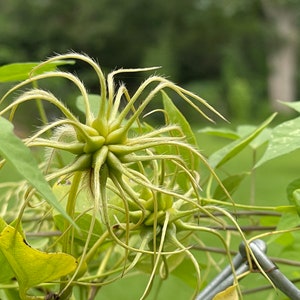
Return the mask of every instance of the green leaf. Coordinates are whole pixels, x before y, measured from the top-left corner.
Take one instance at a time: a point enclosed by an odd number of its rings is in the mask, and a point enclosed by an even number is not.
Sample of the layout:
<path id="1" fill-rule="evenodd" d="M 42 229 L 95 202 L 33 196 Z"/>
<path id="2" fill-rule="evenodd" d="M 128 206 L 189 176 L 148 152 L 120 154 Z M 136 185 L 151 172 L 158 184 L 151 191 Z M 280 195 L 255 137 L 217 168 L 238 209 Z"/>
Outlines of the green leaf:
<path id="1" fill-rule="evenodd" d="M 223 187 L 222 187 L 219 185 L 217 186 L 213 195 L 213 198 L 219 200 L 224 201 L 228 200 L 228 193 L 231 195 L 236 191 L 240 184 L 247 174 L 245 173 L 241 174 L 239 174 L 230 176 L 222 180 Z M 224 191 L 224 186 L 227 191 L 228 192 L 227 195 Z"/>
<path id="2" fill-rule="evenodd" d="M 7 225 L 7 224 L 0 216 L 0 233 Z"/>
<path id="3" fill-rule="evenodd" d="M 249 145 L 252 149 L 256 150 L 260 147 L 268 142 L 269 142 L 272 130 L 271 128 L 266 128 L 252 141 L 251 142 Z"/>
<path id="4" fill-rule="evenodd" d="M 9 283 L 15 276 L 14 272 L 13 271 L 5 257 L 1 251 L 0 252 L 0 264 L 1 268 L 0 277 L 0 283 Z M 7 225 L 7 224 L 1 217 L 0 220 L 0 232 L 2 232 L 5 228 Z"/>
<path id="5" fill-rule="evenodd" d="M 93 216 L 93 212 L 91 206 L 93 200 L 90 194 L 86 188 L 81 187 L 76 197 L 75 210 L 74 217 L 74 221 L 78 228 L 74 233 L 74 238 L 82 244 L 86 242 L 89 233 Z M 72 179 L 68 179 L 68 181 L 59 181 L 53 185 L 52 191 L 58 200 L 62 207 L 66 207 Z M 94 228 L 93 226 L 92 231 L 91 238 L 89 244 L 92 245 L 100 238 L 104 231 L 102 225 L 100 221 L 100 215 L 98 215 L 95 221 Z M 55 223 L 59 230 L 63 231 L 65 226 L 63 216 L 54 210 L 53 214 Z"/>
<path id="6" fill-rule="evenodd" d="M 218 129 L 210 127 L 207 127 L 205 128 L 197 131 L 203 133 L 213 136 L 214 136 L 236 140 L 240 138 L 240 135 L 236 132 L 232 130 L 225 128 L 218 128 Z"/>
<path id="7" fill-rule="evenodd" d="M 209 127 L 199 130 L 198 132 L 204 133 L 210 135 L 229 139 L 233 140 L 237 140 L 251 134 L 251 132 L 255 131 L 256 127 L 257 126 L 251 125 L 240 125 L 242 126 L 238 126 L 236 131 L 231 130 L 226 128 L 214 129 L 216 128 Z M 249 144 L 251 148 L 256 149 L 265 143 L 269 140 L 270 136 L 271 129 L 267 128 L 266 128 Z"/>
<path id="8" fill-rule="evenodd" d="M 261 146 L 269 141 L 271 133 L 272 130 L 269 128 L 264 128 L 262 132 L 253 140 L 250 142 L 249 146 L 253 149 L 257 149 Z M 237 127 L 237 133 L 242 137 L 244 137 L 249 134 L 256 129 L 256 126 L 252 125 L 242 125 Z"/>
<path id="9" fill-rule="evenodd" d="M 25 63 L 14 63 L 5 65 L 0 67 L 0 82 L 7 82 L 20 81 L 28 79 L 31 71 L 32 71 L 32 69 L 40 64 L 39 62 L 27 62 Z M 32 75 L 42 74 L 42 73 L 51 71 L 55 70 L 58 66 L 68 64 L 74 64 L 74 61 L 70 60 L 66 60 L 64 61 L 60 61 L 52 62 L 48 63 L 37 69 L 37 71 Z"/>
<path id="10" fill-rule="evenodd" d="M 28 289 L 41 283 L 53 281 L 67 275 L 75 270 L 77 266 L 77 262 L 75 258 L 70 255 L 63 253 L 46 253 L 35 249 L 29 246 L 18 231 L 14 228 L 10 226 L 6 226 L 0 235 L 0 249 L 3 254 L 10 265 L 19 283 L 19 291 L 21 299 L 26 299 L 26 294 Z"/>
<path id="11" fill-rule="evenodd" d="M 298 212 L 298 215 L 300 215 L 300 188 L 299 188 L 293 191 L 293 203 L 296 207 Z"/>
<path id="12" fill-rule="evenodd" d="M 279 101 L 280 103 L 289 107 L 300 113 L 300 101 L 294 102 Z"/>
<path id="13" fill-rule="evenodd" d="M 179 125 L 187 140 L 189 144 L 196 146 L 197 146 L 197 141 L 193 132 L 190 125 L 183 115 L 174 104 L 172 100 L 170 98 L 166 93 L 167 92 L 162 91 L 163 101 L 164 108 L 167 114 L 167 122 L 174 124 Z"/>
<path id="14" fill-rule="evenodd" d="M 193 146 L 197 146 L 197 141 L 191 128 L 190 125 L 182 114 L 174 104 L 167 94 L 162 90 L 162 95 L 164 108 L 165 112 L 166 123 L 174 124 L 179 126 L 182 132 L 177 134 L 174 131 L 174 135 L 182 136 L 183 133 L 188 143 Z M 193 154 L 187 149 L 182 147 L 178 147 L 178 151 L 181 157 L 184 161 L 189 169 L 194 170 L 198 169 L 200 162 L 199 157 Z M 185 174 L 180 173 L 177 177 L 177 182 L 184 190 L 187 186 L 187 182 Z M 175 167 L 170 164 L 169 165 L 170 168 Z M 163 153 L 167 149 L 162 149 Z"/>
<path id="15" fill-rule="evenodd" d="M 213 299 L 214 300 L 239 300 L 237 289 L 237 285 L 235 284 L 229 287 L 225 290 L 217 294 Z"/>
<path id="16" fill-rule="evenodd" d="M 274 128 L 271 134 L 270 141 L 268 146 L 263 156 L 258 162 L 255 167 L 260 166 L 268 161 L 287 154 L 296 150 L 300 148 L 300 117 L 290 120 L 281 124 Z"/>
<path id="17" fill-rule="evenodd" d="M 91 111 L 95 117 L 97 116 L 100 108 L 100 104 L 101 98 L 99 95 L 95 94 L 89 94 L 88 97 Z M 78 96 L 76 99 L 76 106 L 80 111 L 86 115 L 86 108 L 84 103 L 83 96 Z"/>
<path id="18" fill-rule="evenodd" d="M 280 219 L 277 225 L 276 230 L 278 231 L 283 230 L 287 230 L 298 226 L 299 224 L 299 217 L 296 211 L 294 212 L 285 212 Z M 289 233 L 284 233 L 279 235 L 278 234 L 272 235 L 270 237 L 268 241 L 268 244 L 270 244 L 276 240 L 278 240 L 278 244 L 280 240 L 281 242 L 279 243 L 284 243 L 284 246 L 287 246 L 289 243 L 288 238 L 283 238 L 281 241 L 280 237 L 283 235 L 288 236 L 291 234 Z"/>
<path id="19" fill-rule="evenodd" d="M 21 299 L 17 290 L 15 289 L 3 288 L 5 289 L 0 289 L 0 299 L 11 300 L 21 300 Z"/>
<path id="20" fill-rule="evenodd" d="M 196 284 L 195 277 L 196 276 L 195 267 L 189 258 L 184 258 L 184 260 L 172 271 L 172 275 L 176 276 L 186 284 L 194 289 L 196 288 Z"/>
<path id="21" fill-rule="evenodd" d="M 269 125 L 276 115 L 276 113 L 272 115 L 269 118 L 253 131 L 245 137 L 243 137 L 235 141 L 224 147 L 210 156 L 209 161 L 210 165 L 214 168 L 219 167 L 234 157 L 253 141 L 265 128 Z"/>
<path id="22" fill-rule="evenodd" d="M 298 210 L 299 208 L 300 210 L 299 204 L 296 204 L 295 201 L 295 196 L 297 197 L 300 187 L 300 178 L 299 178 L 295 180 L 288 184 L 286 191 L 287 193 L 287 197 L 289 201 L 292 205 L 296 205 Z M 295 194 L 294 194 L 297 190 L 298 192 Z"/>
<path id="23" fill-rule="evenodd" d="M 19 174 L 31 184 L 45 199 L 48 203 L 62 214 L 66 218 L 72 223 L 74 222 L 71 219 L 67 214 L 62 208 L 58 202 L 51 189 L 48 183 L 41 172 L 35 159 L 31 152 L 17 136 L 13 132 L 13 125 L 7 120 L 1 117 L 0 118 L 0 155 L 6 159 L 15 170 Z"/>
<path id="24" fill-rule="evenodd" d="M 74 232 L 74 238 L 78 243 L 78 245 L 85 245 L 88 236 L 91 229 L 92 215 L 88 213 L 83 214 L 81 213 L 77 213 L 77 211 L 74 215 L 75 222 L 77 226 L 79 229 Z M 103 232 L 103 229 L 99 220 L 97 219 L 96 218 L 94 226 L 92 229 L 92 231 L 89 243 L 89 247 L 90 247 L 95 244 L 100 237 Z M 55 224 L 60 231 L 64 230 L 64 219 L 62 215 L 58 214 L 54 216 L 54 220 Z"/>

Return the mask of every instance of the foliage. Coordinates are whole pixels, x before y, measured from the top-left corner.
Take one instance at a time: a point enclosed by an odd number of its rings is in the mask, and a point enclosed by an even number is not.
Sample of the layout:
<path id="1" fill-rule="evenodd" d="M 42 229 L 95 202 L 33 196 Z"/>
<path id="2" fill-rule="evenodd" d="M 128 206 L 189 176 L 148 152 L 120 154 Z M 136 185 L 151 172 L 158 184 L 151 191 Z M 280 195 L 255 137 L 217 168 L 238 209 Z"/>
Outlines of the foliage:
<path id="1" fill-rule="evenodd" d="M 1 124 L 0 143 L 2 183 L 1 208 L 0 260 L 5 271 L 0 277 L 0 283 L 7 299 L 16 299 L 16 284 L 12 279 L 17 278 L 20 299 L 72 299 L 80 294 L 80 299 L 94 299 L 108 286 L 136 274 L 146 274 L 148 278 L 139 296 L 142 300 L 151 296 L 157 279 L 165 280 L 174 275 L 193 290 L 190 296 L 194 297 L 212 277 L 220 261 L 213 253 L 222 251 L 225 256 L 225 263 L 232 265 L 230 250 L 242 241 L 246 244 L 257 238 L 269 238 L 270 245 L 281 245 L 276 249 L 292 246 L 286 241 L 283 246 L 282 239 L 286 234 L 290 234 L 296 250 L 299 242 L 297 229 L 299 206 L 299 180 L 293 181 L 288 187 L 290 205 L 266 206 L 243 204 L 233 200 L 234 194 L 247 175 L 253 176 L 255 168 L 274 158 L 274 147 L 278 156 L 289 153 L 279 145 L 287 138 L 278 130 L 284 123 L 272 129 L 268 128 L 276 114 L 271 116 L 259 126 L 241 126 L 235 131 L 208 128 L 204 130 L 207 134 L 217 135 L 235 140 L 206 159 L 201 153 L 193 130 L 170 96 L 174 94 L 204 118 L 211 120 L 206 111 L 223 118 L 216 110 L 200 97 L 162 77 L 154 75 L 143 81 L 133 94 L 129 92 L 123 83 L 116 85 L 115 78 L 121 74 L 152 71 L 157 68 L 115 70 L 105 77 L 99 65 L 87 56 L 73 53 L 56 56 L 32 67 L 27 79 L 22 78 L 27 71 L 28 64 L 18 65 L 22 81 L 9 90 L 1 99 L 0 120 Z M 16 136 L 12 130 L 15 112 L 28 102 L 38 103 L 44 124 L 32 135 L 23 139 Z M 78 110 L 85 116 L 83 121 L 62 101 L 48 91 L 39 88 L 39 82 L 52 78 L 70 81 L 78 90 L 79 95 L 74 101 Z M 89 94 L 85 85 L 75 75 L 59 70 L 58 66 L 71 61 L 80 61 L 88 64 L 98 77 L 98 94 Z M 269 144 L 260 163 L 254 160 L 250 171 L 237 174 L 225 171 L 229 161 L 233 160 L 248 146 L 255 152 Z M 243 294 L 243 289 L 235 277 L 234 286 L 217 295 L 216 299 L 225 296 L 229 299 L 235 299 Z M 60 119 L 48 121 L 43 111 L 41 101 L 51 104 L 60 111 Z M 163 114 L 164 126 L 154 126 L 144 122 L 152 114 Z M 1 69 L 0 78 L 11 78 L 7 68 Z M 247 212 L 251 214 L 250 225 L 240 219 Z M 6 169 L 11 171 L 13 179 L 5 179 Z M 46 265 L 43 276 L 35 276 Z M 32 235 L 38 237 L 30 240 L 31 248 L 26 241 Z M 151 103 L 154 107 L 150 112 L 145 110 Z M 258 266 L 256 266 L 267 279 L 267 274 Z M 19 91 L 33 84 L 33 89 Z M 16 76 L 16 68 L 10 70 Z M 161 105 L 157 104 L 161 95 Z"/>

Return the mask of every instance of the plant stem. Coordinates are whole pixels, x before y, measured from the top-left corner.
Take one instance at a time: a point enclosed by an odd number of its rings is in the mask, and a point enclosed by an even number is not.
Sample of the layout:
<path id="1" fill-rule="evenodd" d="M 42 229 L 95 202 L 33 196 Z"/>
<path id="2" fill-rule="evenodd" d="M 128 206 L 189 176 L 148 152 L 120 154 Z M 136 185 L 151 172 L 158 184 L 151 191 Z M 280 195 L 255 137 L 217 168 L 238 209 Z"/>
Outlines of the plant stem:
<path id="1" fill-rule="evenodd" d="M 240 226 L 240 229 L 244 232 L 262 231 L 274 231 L 276 228 L 276 226 L 257 226 L 253 225 L 255 226 Z M 233 231 L 237 231 L 239 230 L 235 227 L 237 226 L 209 226 L 207 227 L 213 229 L 218 230 Z"/>
<path id="2" fill-rule="evenodd" d="M 39 114 L 42 121 L 43 125 L 47 125 L 49 123 L 48 120 L 43 104 L 41 100 L 40 99 L 36 99 L 36 103 Z M 38 87 L 37 81 L 33 81 L 33 83 L 32 84 L 35 89 L 39 88 Z"/>
<path id="3" fill-rule="evenodd" d="M 66 207 L 66 211 L 69 216 L 73 219 L 74 219 L 75 210 L 76 200 L 78 189 L 80 185 L 81 176 L 81 172 L 76 172 L 73 178 L 69 193 Z M 62 251 L 69 254 L 72 254 L 71 243 L 71 233 L 68 229 L 70 225 L 68 221 L 66 219 L 64 222 L 64 226 L 63 233 L 66 232 L 63 239 L 62 244 Z"/>
<path id="4" fill-rule="evenodd" d="M 103 244 L 107 237 L 109 237 L 109 232 L 107 231 L 105 231 L 99 239 L 98 239 L 85 256 L 85 262 L 88 264 L 98 250 L 101 245 Z"/>
<path id="5" fill-rule="evenodd" d="M 255 185 L 256 176 L 255 167 L 254 167 L 256 163 L 256 158 L 257 154 L 255 148 L 253 151 L 253 157 L 252 155 L 253 161 L 253 166 L 251 171 L 250 180 L 251 180 L 250 187 L 250 205 L 255 205 L 255 194 L 256 190 Z"/>
<path id="6" fill-rule="evenodd" d="M 238 208 L 252 210 L 254 209 L 255 210 L 281 212 L 294 212 L 297 210 L 296 209 L 294 205 L 274 206 L 257 206 L 247 205 L 235 203 L 234 205 L 231 203 L 214 199 L 203 198 L 200 200 L 204 203 L 221 205 L 222 206 L 227 206 L 233 207 L 237 209 Z"/>
<path id="7" fill-rule="evenodd" d="M 281 217 L 282 215 L 282 214 L 278 212 L 266 211 L 268 212 L 262 211 L 257 211 L 253 210 L 249 211 L 246 210 L 242 211 L 236 211 L 231 213 L 231 215 L 238 217 L 243 217 L 243 216 L 248 218 L 250 216 L 268 216 Z M 199 214 L 195 214 L 195 218 L 207 218 L 210 217 L 205 214 L 201 213 L 200 213 Z M 225 215 L 219 212 L 215 212 L 211 214 L 214 216 L 222 216 Z"/>
<path id="8" fill-rule="evenodd" d="M 73 177 L 72 183 L 70 189 L 67 202 L 66 209 L 67 214 L 68 214 L 74 221 L 76 200 L 79 186 L 80 186 L 81 176 L 82 176 L 81 172 L 76 172 Z M 69 223 L 65 218 L 64 222 L 64 226 L 63 233 L 65 232 L 65 235 L 63 236 L 62 243 L 62 251 L 65 253 L 72 254 L 73 250 L 72 246 L 72 239 L 73 233 L 72 235 L 70 234 L 74 232 L 74 228 L 72 228 L 72 232 L 68 229 L 70 224 Z M 70 299 L 72 292 L 73 287 L 70 284 L 65 290 L 67 279 L 68 278 L 62 278 L 62 282 L 60 286 L 60 290 L 64 292 L 60 295 L 60 299 L 65 300 Z"/>

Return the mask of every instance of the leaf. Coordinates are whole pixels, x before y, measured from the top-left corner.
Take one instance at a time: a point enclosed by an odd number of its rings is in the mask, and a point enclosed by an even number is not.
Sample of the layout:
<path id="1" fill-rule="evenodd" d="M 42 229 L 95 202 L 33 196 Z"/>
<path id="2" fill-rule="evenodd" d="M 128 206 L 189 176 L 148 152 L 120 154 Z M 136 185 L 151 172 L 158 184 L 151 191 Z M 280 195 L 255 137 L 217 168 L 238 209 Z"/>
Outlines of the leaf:
<path id="1" fill-rule="evenodd" d="M 297 179 L 288 184 L 286 191 L 287 191 L 287 197 L 288 199 L 291 204 L 296 206 L 299 215 L 300 213 L 300 178 Z"/>
<path id="2" fill-rule="evenodd" d="M 74 216 L 74 221 L 77 226 L 79 230 L 75 230 L 74 234 L 74 238 L 81 243 L 85 243 L 86 242 L 91 225 L 93 212 L 91 206 L 93 200 L 87 189 L 81 188 L 78 193 L 76 197 L 75 211 Z M 66 207 L 72 179 L 71 178 L 67 181 L 59 181 L 53 185 L 52 190 L 59 202 L 63 207 Z M 100 215 L 96 218 L 91 237 L 89 244 L 92 245 L 100 238 L 103 233 L 103 228 L 100 221 Z M 54 211 L 53 213 L 54 221 L 59 230 L 64 230 L 64 222 L 63 217 L 59 212 Z"/>
<path id="3" fill-rule="evenodd" d="M 300 101 L 294 102 L 279 101 L 280 103 L 289 107 L 293 109 L 298 112 L 300 112 Z"/>
<path id="4" fill-rule="evenodd" d="M 182 114 L 174 104 L 167 94 L 162 90 L 162 94 L 164 109 L 166 113 L 165 117 L 166 119 L 166 123 L 174 124 L 179 126 L 182 132 L 177 134 L 174 131 L 173 135 L 182 136 L 182 133 L 184 134 L 185 138 L 189 144 L 193 146 L 197 146 L 197 141 L 193 132 L 190 125 Z M 178 147 L 178 151 L 181 157 L 185 163 L 188 169 L 194 170 L 198 169 L 200 162 L 199 157 L 193 154 L 192 154 L 190 150 L 182 147 Z M 176 178 L 178 183 L 183 189 L 187 188 L 186 174 L 180 173 Z M 164 146 L 161 152 L 166 152 L 166 148 Z M 174 168 L 174 165 L 170 164 L 169 165 L 170 168 Z"/>
<path id="5" fill-rule="evenodd" d="M 219 200 L 224 201 L 228 200 L 228 194 L 233 195 L 234 192 L 236 191 L 240 184 L 247 174 L 245 173 L 241 174 L 239 174 L 230 176 L 222 180 L 223 187 L 222 187 L 219 185 L 217 186 L 213 195 L 213 198 Z M 224 190 L 224 186 L 225 188 L 228 193 L 225 193 Z"/>
<path id="6" fill-rule="evenodd" d="M 257 149 L 262 145 L 266 143 L 270 140 L 271 131 L 273 131 L 269 128 L 264 128 L 261 132 L 255 139 L 250 142 L 249 146 L 253 149 Z M 256 127 L 253 125 L 240 125 L 242 126 L 238 126 L 237 131 L 241 137 L 243 137 L 249 134 L 253 131 L 254 131 Z"/>
<path id="7" fill-rule="evenodd" d="M 7 224 L 0 216 L 0 233 L 7 225 Z"/>
<path id="8" fill-rule="evenodd" d="M 7 289 L 9 288 L 0 290 L 2 293 L 0 297 L 1 297 L 0 299 L 11 300 L 21 300 L 21 299 L 17 290 L 15 289 Z M 36 300 L 38 300 L 37 298 Z"/>
<path id="9" fill-rule="evenodd" d="M 13 279 L 15 275 L 12 269 L 6 259 L 2 252 L 0 250 L 0 264 L 1 268 L 0 277 L 0 283 L 8 283 Z M 7 224 L 1 217 L 0 220 L 0 232 L 4 231 L 3 230 L 7 225 Z"/>
<path id="10" fill-rule="evenodd" d="M 0 249 L 3 254 L 10 265 L 19 283 L 19 291 L 21 299 L 26 299 L 26 293 L 28 289 L 41 283 L 53 281 L 74 271 L 77 266 L 77 262 L 75 258 L 70 255 L 63 253 L 47 253 L 31 248 L 16 229 L 8 225 L 0 234 Z"/>
<path id="11" fill-rule="evenodd" d="M 100 108 L 100 104 L 101 98 L 99 95 L 95 94 L 89 94 L 88 97 L 91 111 L 95 117 L 97 116 Z M 86 115 L 86 108 L 84 104 L 83 96 L 78 96 L 76 99 L 76 106 L 80 111 Z"/>
<path id="12" fill-rule="evenodd" d="M 45 199 L 49 204 L 57 210 L 67 219 L 72 223 L 74 222 L 71 219 L 67 214 L 62 208 L 53 194 L 49 185 L 38 166 L 36 161 L 34 157 L 28 148 L 24 144 L 13 132 L 13 125 L 7 120 L 1 117 L 0 118 L 0 155 L 7 160 L 15 170 L 19 174 L 29 182 Z"/>
<path id="13" fill-rule="evenodd" d="M 211 127 L 207 127 L 205 128 L 197 131 L 199 132 L 214 136 L 236 140 L 240 138 L 240 135 L 234 131 L 226 128 L 220 128 L 216 129 Z"/>
<path id="14" fill-rule="evenodd" d="M 209 161 L 210 165 L 214 168 L 219 167 L 224 164 L 232 158 L 234 157 L 240 152 L 256 138 L 265 128 L 269 125 L 276 115 L 276 112 L 269 117 L 269 118 L 253 131 L 245 137 L 242 138 L 233 142 L 214 153 L 210 156 Z"/>
<path id="15" fill-rule="evenodd" d="M 197 146 L 197 141 L 189 123 L 183 115 L 174 104 L 172 100 L 170 98 L 166 93 L 167 92 L 162 91 L 163 100 L 164 108 L 167 114 L 167 121 L 168 121 L 172 124 L 174 124 L 179 125 L 187 140 L 189 144 L 196 146 Z"/>
<path id="16" fill-rule="evenodd" d="M 293 204 L 296 206 L 297 210 L 299 216 L 300 214 L 300 189 L 297 189 L 293 191 Z"/>
<path id="17" fill-rule="evenodd" d="M 286 230 L 299 226 L 299 217 L 297 213 L 295 212 L 287 212 L 283 214 L 278 223 L 275 231 Z M 268 244 L 270 244 L 279 238 L 280 236 L 285 235 L 285 236 L 289 234 L 290 233 L 285 233 L 278 235 L 279 234 L 271 235 L 268 241 Z M 283 239 L 286 247 L 287 243 L 288 245 L 288 239 L 286 238 Z"/>
<path id="18" fill-rule="evenodd" d="M 190 259 L 184 258 L 182 262 L 172 271 L 172 275 L 176 276 L 177 277 L 181 280 L 187 285 L 195 289 L 197 288 L 195 278 L 195 276 L 197 276 L 195 271 L 195 267 L 191 261 Z"/>
<path id="19" fill-rule="evenodd" d="M 229 286 L 226 290 L 219 293 L 212 299 L 214 300 L 239 300 L 238 294 L 237 290 L 236 285 Z"/>
<path id="20" fill-rule="evenodd" d="M 260 166 L 268 161 L 287 154 L 296 150 L 300 148 L 300 117 L 282 123 L 273 129 L 271 135 L 269 144 L 264 154 L 255 167 Z"/>
<path id="21" fill-rule="evenodd" d="M 79 213 L 75 213 L 74 215 L 75 223 L 79 229 L 75 231 L 74 236 L 76 240 L 80 245 L 84 245 L 86 243 L 89 232 L 91 229 L 92 215 L 88 213 L 83 214 Z M 103 229 L 99 220 L 97 218 L 95 221 L 94 227 L 92 228 L 92 232 L 89 243 L 89 247 L 90 247 L 96 243 L 99 239 L 100 238 L 102 233 L 103 233 Z M 64 220 L 61 214 L 59 214 L 54 216 L 54 220 L 55 224 L 60 231 L 64 230 Z"/>
<path id="22" fill-rule="evenodd" d="M 31 71 L 32 71 L 32 69 L 40 64 L 39 62 L 27 62 L 25 63 L 14 63 L 5 65 L 0 67 L 0 82 L 5 82 L 20 81 L 28 79 Z M 58 66 L 68 64 L 74 64 L 74 61 L 70 60 L 66 60 L 64 61 L 60 61 L 52 62 L 48 63 L 37 69 L 37 71 L 32 75 L 42 74 L 42 73 L 51 71 L 55 70 Z"/>

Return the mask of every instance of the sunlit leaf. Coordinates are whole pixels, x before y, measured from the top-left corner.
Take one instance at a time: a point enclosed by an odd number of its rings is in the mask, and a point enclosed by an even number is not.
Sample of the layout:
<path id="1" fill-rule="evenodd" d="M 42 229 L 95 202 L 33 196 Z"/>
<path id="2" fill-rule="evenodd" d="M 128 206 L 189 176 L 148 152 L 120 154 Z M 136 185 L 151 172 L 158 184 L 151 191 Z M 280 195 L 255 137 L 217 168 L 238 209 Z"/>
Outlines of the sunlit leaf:
<path id="1" fill-rule="evenodd" d="M 26 299 L 26 293 L 29 288 L 45 282 L 50 282 L 58 279 L 63 276 L 67 275 L 75 270 L 77 266 L 77 262 L 75 258 L 70 255 L 63 253 L 46 253 L 35 249 L 29 246 L 18 231 L 14 228 L 10 226 L 6 226 L 0 235 L 0 249 L 11 267 L 19 284 L 19 291 L 22 299 Z"/>
<path id="2" fill-rule="evenodd" d="M 219 150 L 210 156 L 209 161 L 210 165 L 213 167 L 219 167 L 234 157 L 239 153 L 257 137 L 272 121 L 276 115 L 277 114 L 272 114 L 269 118 L 253 131 L 245 137 L 244 137 L 233 142 Z"/>
<path id="3" fill-rule="evenodd" d="M 219 200 L 223 201 L 228 200 L 228 194 L 233 195 L 235 191 L 236 191 L 240 184 L 247 174 L 245 173 L 241 174 L 239 174 L 230 176 L 226 178 L 222 181 L 223 187 L 222 187 L 219 185 L 217 186 L 213 195 L 213 198 Z M 227 191 L 228 193 L 225 193 L 224 190 L 224 186 Z"/>
<path id="4" fill-rule="evenodd" d="M 14 63 L 5 65 L 0 67 L 0 82 L 6 82 L 21 81 L 29 78 L 30 73 L 34 67 L 38 66 L 41 63 L 37 62 L 26 62 L 24 63 Z M 71 60 L 67 60 L 63 61 L 57 61 L 46 64 L 39 68 L 37 70 L 33 75 L 35 75 L 55 70 L 58 66 L 63 65 L 70 64 L 74 64 L 75 62 Z"/>
<path id="5" fill-rule="evenodd" d="M 274 128 L 271 134 L 270 141 L 266 150 L 263 156 L 256 165 L 256 167 L 260 166 L 268 161 L 287 154 L 292 152 L 300 148 L 300 117 L 290 120 L 281 124 Z"/>
<path id="6" fill-rule="evenodd" d="M 237 289 L 236 285 L 229 286 L 226 290 L 219 293 L 212 299 L 214 300 L 239 300 Z"/>
<path id="7" fill-rule="evenodd" d="M 1 217 L 0 220 L 0 233 L 7 225 L 7 224 Z"/>
<path id="8" fill-rule="evenodd" d="M 6 259 L 2 252 L 0 250 L 0 264 L 1 268 L 0 277 L 0 283 L 8 283 L 15 275 L 12 269 Z M 3 230 L 7 225 L 7 224 L 1 217 L 0 220 L 0 232 L 4 231 Z"/>
<path id="9" fill-rule="evenodd" d="M 34 157 L 28 148 L 24 144 L 13 132 L 13 125 L 7 120 L 1 117 L 0 118 L 0 155 L 7 160 L 6 161 L 10 163 L 11 167 L 15 169 L 15 171 L 28 181 L 45 199 L 48 203 L 62 214 L 66 218 L 71 222 L 73 222 L 59 204 L 56 198 L 52 192 L 50 187 L 39 168 L 37 163 Z"/>

